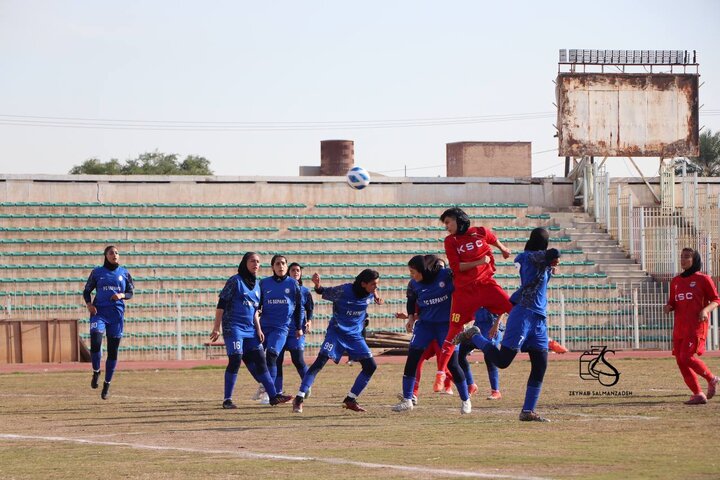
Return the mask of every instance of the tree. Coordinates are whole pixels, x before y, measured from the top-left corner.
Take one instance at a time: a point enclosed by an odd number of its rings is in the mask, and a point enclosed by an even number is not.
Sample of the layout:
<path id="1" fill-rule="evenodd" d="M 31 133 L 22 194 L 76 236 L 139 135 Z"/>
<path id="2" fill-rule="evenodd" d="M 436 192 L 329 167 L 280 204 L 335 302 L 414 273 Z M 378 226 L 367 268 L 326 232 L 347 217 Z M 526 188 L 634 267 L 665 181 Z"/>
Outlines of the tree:
<path id="1" fill-rule="evenodd" d="M 683 164 L 685 164 L 687 173 L 692 173 L 697 172 L 699 177 L 713 177 L 720 176 L 720 131 L 714 133 L 710 130 L 706 130 L 700 134 L 699 140 L 700 156 L 688 159 L 684 158 L 675 160 L 674 165 L 676 174 L 681 174 Z"/>
<path id="2" fill-rule="evenodd" d="M 115 158 L 105 162 L 95 158 L 88 159 L 80 165 L 72 168 L 69 173 L 74 174 L 117 175 L 213 175 L 209 160 L 197 155 L 189 155 L 180 163 L 177 154 L 166 154 L 156 151 L 141 154 L 136 158 L 128 160 L 123 164 Z"/>

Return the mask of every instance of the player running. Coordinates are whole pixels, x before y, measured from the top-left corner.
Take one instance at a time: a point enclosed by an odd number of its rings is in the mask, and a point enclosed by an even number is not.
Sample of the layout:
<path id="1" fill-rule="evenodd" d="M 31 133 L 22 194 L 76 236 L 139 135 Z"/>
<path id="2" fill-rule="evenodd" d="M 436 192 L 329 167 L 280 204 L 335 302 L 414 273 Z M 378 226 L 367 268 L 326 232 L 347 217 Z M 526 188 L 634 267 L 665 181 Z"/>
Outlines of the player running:
<path id="1" fill-rule="evenodd" d="M 287 402 L 293 398 L 277 393 L 267 368 L 262 342 L 264 338 L 258 314 L 261 292 L 259 283 L 256 276 L 260 266 L 260 257 L 256 252 L 246 252 L 239 265 L 237 274 L 229 278 L 219 296 L 214 323 L 209 339 L 214 342 L 219 338 L 221 325 L 228 358 L 228 364 L 225 371 L 225 382 L 223 408 L 228 410 L 238 408 L 231 400 L 242 358 L 245 359 L 248 369 L 258 381 L 262 383 L 268 393 L 270 406 Z"/>
<path id="2" fill-rule="evenodd" d="M 337 365 L 342 356 L 346 351 L 350 359 L 359 361 L 362 368 L 348 394 L 343 401 L 343 407 L 358 412 L 367 411 L 358 404 L 357 399 L 368 384 L 377 367 L 376 363 L 362 333 L 368 306 L 372 303 L 383 304 L 383 300 L 375 295 L 379 282 L 379 272 L 366 268 L 358 274 L 354 282 L 333 287 L 321 287 L 321 276 L 315 273 L 312 278 L 316 293 L 321 294 L 322 298 L 333 302 L 333 312 L 318 357 L 304 376 L 299 390 L 293 402 L 293 413 L 302 413 L 304 400 L 317 375 L 331 358 Z"/>
<path id="3" fill-rule="evenodd" d="M 304 360 L 305 334 L 311 331 L 314 308 L 314 302 L 310 291 L 307 287 L 303 286 L 302 277 L 302 267 L 299 263 L 293 262 L 288 267 L 289 275 L 297 281 L 300 286 L 301 296 L 301 302 L 302 328 L 303 334 L 298 338 L 293 331 L 288 333 L 285 345 L 277 359 L 277 375 L 275 381 L 276 391 L 283 392 L 283 365 L 284 355 L 286 350 L 290 352 L 292 362 L 302 380 L 308 368 Z"/>
<path id="4" fill-rule="evenodd" d="M 696 357 L 704 353 L 709 323 L 710 314 L 717 308 L 720 301 L 716 287 L 709 276 L 700 272 L 702 265 L 700 254 L 691 248 L 684 248 L 681 253 L 680 261 L 683 272 L 672 279 L 670 286 L 670 296 L 664 308 L 665 313 L 674 312 L 673 345 L 672 353 L 675 357 L 683 379 L 692 392 L 691 398 L 683 403 L 689 405 L 706 404 L 715 394 L 720 379 L 714 375 L 703 361 Z M 708 382 L 707 394 L 703 393 L 698 382 L 697 374 L 701 376 Z"/>
<path id="5" fill-rule="evenodd" d="M 299 339 L 303 334 L 302 319 L 302 294 L 298 282 L 288 275 L 287 259 L 282 255 L 274 255 L 271 260 L 272 276 L 260 280 L 261 298 L 261 308 L 260 323 L 264 338 L 263 344 L 265 352 L 267 367 L 271 378 L 276 387 L 276 392 L 281 393 L 276 384 L 278 358 L 283 350 L 289 335 Z M 269 403 L 269 395 L 265 392 L 260 400 L 265 404 Z"/>
<path id="6" fill-rule="evenodd" d="M 109 396 L 110 385 L 117 363 L 119 345 L 123 334 L 125 301 L 133 297 L 134 287 L 132 278 L 129 272 L 119 264 L 120 254 L 115 246 L 109 245 L 104 250 L 104 259 L 103 266 L 94 268 L 89 276 L 83 291 L 83 297 L 90 315 L 91 357 L 92 370 L 91 388 L 97 389 L 100 375 L 100 365 L 102 357 L 102 342 L 104 334 L 107 334 L 107 348 L 106 371 L 100 398 L 106 400 Z M 95 297 L 91 302 L 91 293 L 94 289 L 96 293 Z"/>
<path id="7" fill-rule="evenodd" d="M 484 352 L 486 362 L 492 363 L 499 368 L 505 368 L 510 365 L 518 352 L 522 350 L 529 353 L 531 364 L 531 372 L 527 383 L 525 399 L 519 418 L 522 421 L 531 421 L 546 422 L 550 421 L 535 413 L 535 409 L 541 392 L 544 375 L 547 368 L 548 342 L 546 321 L 547 313 L 547 285 L 559 262 L 560 252 L 556 249 L 548 249 L 549 233 L 544 228 L 537 228 L 532 231 L 523 251 L 513 260 L 519 266 L 521 282 L 520 288 L 511 295 L 511 301 L 515 305 L 508 318 L 500 349 L 480 333 L 480 329 L 474 326 L 456 336 L 456 342 L 469 340 Z"/>

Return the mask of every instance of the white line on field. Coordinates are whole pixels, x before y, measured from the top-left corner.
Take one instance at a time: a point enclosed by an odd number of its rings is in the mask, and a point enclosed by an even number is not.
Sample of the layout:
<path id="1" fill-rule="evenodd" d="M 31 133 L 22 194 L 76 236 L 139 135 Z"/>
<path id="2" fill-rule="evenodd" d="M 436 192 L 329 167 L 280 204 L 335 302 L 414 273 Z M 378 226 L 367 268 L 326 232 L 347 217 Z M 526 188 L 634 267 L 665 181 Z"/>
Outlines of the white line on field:
<path id="1" fill-rule="evenodd" d="M 35 436 L 11 434 L 0 434 L 0 439 L 19 441 L 28 440 L 52 442 L 63 442 L 118 447 L 127 447 L 146 450 L 165 451 L 228 455 L 243 458 L 294 461 L 313 461 L 336 465 L 347 465 L 371 469 L 388 469 L 408 473 L 417 473 L 426 475 L 474 478 L 499 478 L 517 480 L 546 480 L 542 477 L 503 474 L 495 472 L 487 473 L 457 470 L 437 469 L 426 467 L 419 467 L 363 462 L 337 458 L 330 458 L 270 454 L 246 451 L 242 452 L 227 450 L 210 450 L 182 447 L 163 446 L 120 442 L 101 441 L 77 438 Z"/>

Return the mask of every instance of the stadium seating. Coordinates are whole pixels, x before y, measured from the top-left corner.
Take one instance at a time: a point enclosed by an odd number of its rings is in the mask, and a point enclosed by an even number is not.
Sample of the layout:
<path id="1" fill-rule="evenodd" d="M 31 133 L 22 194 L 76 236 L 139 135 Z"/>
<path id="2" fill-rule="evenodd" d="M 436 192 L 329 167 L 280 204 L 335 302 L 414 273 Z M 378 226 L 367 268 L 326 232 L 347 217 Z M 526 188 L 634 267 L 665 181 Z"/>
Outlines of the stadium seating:
<path id="1" fill-rule="evenodd" d="M 434 253 L 443 256 L 444 229 L 437 218 L 446 205 L 434 203 L 205 203 L 0 202 L 0 312 L 7 317 L 37 318 L 74 317 L 81 322 L 82 338 L 87 339 L 87 314 L 80 295 L 90 270 L 101 263 L 103 246 L 114 243 L 120 250 L 121 260 L 134 277 L 137 296 L 127 303 L 125 338 L 121 345 L 124 358 L 152 359 L 175 358 L 178 348 L 178 318 L 180 326 L 180 348 L 183 358 L 204 358 L 208 353 L 208 339 L 218 293 L 227 278 L 235 273 L 243 251 L 258 251 L 263 261 L 261 276 L 270 273 L 267 263 L 272 255 L 281 253 L 305 266 L 306 285 L 312 272 L 319 272 L 327 285 L 351 281 L 363 267 L 376 268 L 381 274 L 380 292 L 387 304 L 370 308 L 371 330 L 402 331 L 402 321 L 395 318 L 395 312 L 403 310 L 408 279 L 407 262 L 412 255 Z M 619 292 L 595 263 L 588 261 L 569 234 L 555 223 L 550 212 L 539 212 L 521 203 L 481 203 L 461 205 L 477 223 L 490 226 L 513 252 L 521 251 L 531 229 L 541 225 L 551 230 L 551 242 L 563 252 L 562 267 L 549 286 L 551 330 L 557 333 L 561 304 L 564 310 L 568 346 L 581 345 L 589 339 L 605 339 L 610 331 L 627 342 L 633 333 L 616 331 L 603 327 L 616 316 L 627 313 L 622 305 L 628 296 Z M 308 336 L 309 354 L 318 346 L 331 311 L 329 303 L 316 298 L 316 330 Z M 510 293 L 520 282 L 512 260 L 498 257 L 496 279 Z M 667 333 L 643 319 L 641 325 L 643 338 L 663 340 Z"/>

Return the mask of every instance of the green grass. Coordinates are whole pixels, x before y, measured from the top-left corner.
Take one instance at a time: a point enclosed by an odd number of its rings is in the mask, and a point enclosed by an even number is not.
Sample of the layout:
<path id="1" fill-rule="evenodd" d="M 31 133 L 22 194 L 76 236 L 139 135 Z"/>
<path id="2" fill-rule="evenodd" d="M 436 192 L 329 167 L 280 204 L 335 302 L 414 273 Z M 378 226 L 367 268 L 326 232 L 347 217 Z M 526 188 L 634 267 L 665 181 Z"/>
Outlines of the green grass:
<path id="1" fill-rule="evenodd" d="M 271 478 L 275 476 L 296 479 L 351 478 L 376 479 L 399 478 L 461 478 L 443 470 L 494 476 L 600 479 L 631 478 L 719 478 L 720 464 L 717 454 L 720 437 L 720 398 L 711 400 L 708 405 L 691 407 L 682 404 L 689 394 L 672 359 L 609 359 L 621 373 L 620 383 L 610 389 L 579 378 L 577 360 L 551 361 L 538 411 L 553 421 L 547 424 L 517 421 L 530 364 L 522 358 L 501 373 L 502 401 L 486 401 L 487 382 L 484 364 L 472 366 L 482 394 L 473 398 L 473 414 L 459 415 L 459 399 L 430 392 L 433 365 L 426 365 L 419 404 L 413 412 L 399 414 L 389 411 L 400 388 L 402 365 L 382 364 L 360 401 L 370 411 L 361 415 L 339 407 L 360 366 L 329 365 L 321 372 L 301 415 L 292 414 L 290 406 L 267 407 L 248 400 L 256 387 L 242 368 L 235 395 L 239 410 L 221 410 L 223 371 L 217 368 L 197 368 L 188 370 L 122 371 L 122 362 L 114 380 L 110 400 L 101 401 L 98 390 L 89 389 L 90 373 L 0 374 L 0 433 L 38 437 L 16 440 L 0 437 L 0 478 L 85 478 Z M 570 395 L 570 391 L 631 391 L 633 395 L 620 397 Z M 286 367 L 287 391 L 294 392 L 299 382 L 293 367 Z M 306 460 L 251 458 L 251 453 L 297 456 Z M 421 468 L 410 473 L 392 469 L 391 464 Z M 718 357 L 705 359 L 714 370 L 720 370 Z M 384 469 L 347 462 L 386 464 Z M 169 447 L 155 451 L 137 446 Z M 68 439 L 84 439 L 93 443 L 75 443 Z M 52 436 L 63 440 L 42 440 Z"/>

